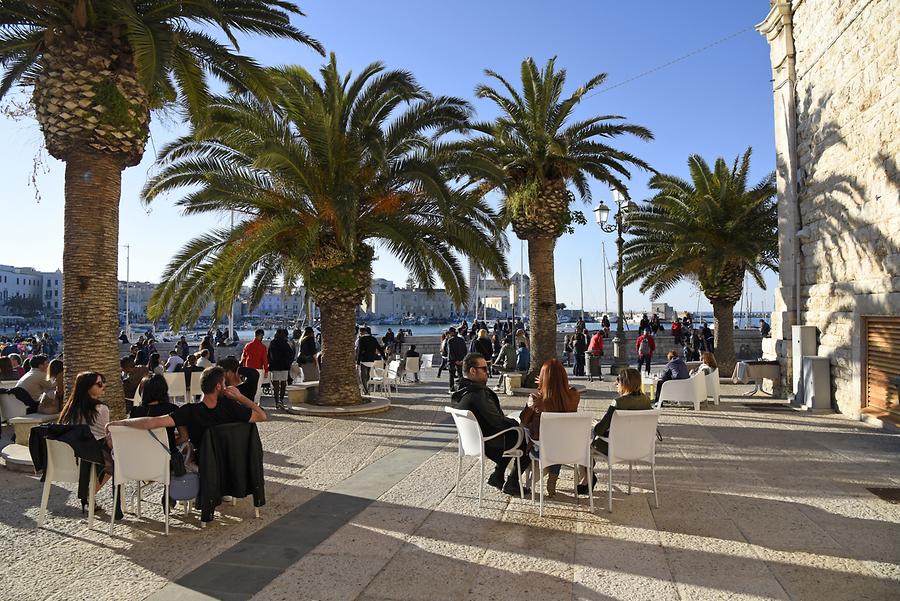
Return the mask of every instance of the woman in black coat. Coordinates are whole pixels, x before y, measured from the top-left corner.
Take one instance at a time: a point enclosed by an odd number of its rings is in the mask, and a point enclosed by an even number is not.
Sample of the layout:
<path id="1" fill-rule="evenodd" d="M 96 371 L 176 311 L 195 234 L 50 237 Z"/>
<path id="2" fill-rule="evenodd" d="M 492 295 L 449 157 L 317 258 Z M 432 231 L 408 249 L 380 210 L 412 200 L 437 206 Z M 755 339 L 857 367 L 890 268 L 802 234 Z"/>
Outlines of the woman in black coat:
<path id="1" fill-rule="evenodd" d="M 288 330 L 283 328 L 277 330 L 268 348 L 268 362 L 276 408 L 283 408 L 290 367 L 294 359 L 293 350 L 288 340 Z"/>

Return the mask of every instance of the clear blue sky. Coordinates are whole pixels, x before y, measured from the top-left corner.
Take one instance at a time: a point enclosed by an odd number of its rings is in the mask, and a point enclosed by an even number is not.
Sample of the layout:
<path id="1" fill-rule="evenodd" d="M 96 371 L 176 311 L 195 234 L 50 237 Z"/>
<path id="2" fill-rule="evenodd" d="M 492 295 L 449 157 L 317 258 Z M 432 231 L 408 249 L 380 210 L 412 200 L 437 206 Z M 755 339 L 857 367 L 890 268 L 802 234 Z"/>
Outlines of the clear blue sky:
<path id="1" fill-rule="evenodd" d="M 307 15 L 296 24 L 337 54 L 340 68 L 356 70 L 377 59 L 391 67 L 409 69 L 431 92 L 471 98 L 474 85 L 485 80 L 482 69 L 491 68 L 516 81 L 520 60 L 531 55 L 541 64 L 552 55 L 568 70 L 570 90 L 598 72 L 607 72 L 610 87 L 763 20 L 769 2 L 671 1 L 616 2 L 470 1 L 447 2 L 396 0 L 388 2 L 316 0 L 299 3 Z M 680 62 L 584 101 L 576 117 L 615 113 L 653 130 L 656 140 L 648 143 L 623 138 L 614 144 L 640 156 L 660 171 L 685 175 L 688 154 L 699 153 L 710 160 L 722 155 L 730 161 L 748 146 L 755 148 L 751 177 L 756 181 L 774 168 L 773 115 L 768 47 L 763 37 L 751 30 Z M 41 200 L 35 201 L 35 189 L 29 185 L 33 162 L 40 149 L 41 135 L 34 120 L 0 120 L 0 175 L 4 183 L 2 209 L 5 243 L 0 248 L 0 263 L 54 270 L 60 267 L 62 254 L 64 165 L 43 153 L 47 171 L 40 170 L 37 179 Z M 141 206 L 137 196 L 155 157 L 155 150 L 181 131 L 179 124 L 154 117 L 151 143 L 140 166 L 128 169 L 123 176 L 120 241 L 131 245 L 131 279 L 157 281 L 167 261 L 187 240 L 228 218 L 182 217 L 173 205 L 173 199 L 160 199 L 148 210 Z M 579 307 L 578 259 L 584 262 L 584 305 L 590 309 L 604 307 L 601 242 L 605 240 L 608 261 L 615 262 L 614 235 L 600 233 L 587 206 L 583 209 L 590 222 L 560 240 L 556 250 L 557 301 Z M 291 44 L 258 38 L 243 41 L 241 50 L 268 64 L 297 63 L 313 68 L 322 62 L 312 51 Z M 401 283 L 407 278 L 403 266 L 381 251 L 374 274 Z M 660 299 L 683 309 L 695 309 L 698 299 L 691 285 L 683 284 Z M 771 307 L 775 275 L 769 274 L 766 294 L 752 287 L 754 307 Z M 636 172 L 629 186 L 633 200 L 646 199 L 648 174 Z M 634 287 L 626 288 L 625 308 L 645 309 L 650 301 Z M 609 191 L 599 184 L 593 186 L 594 200 L 611 203 Z M 511 235 L 513 246 L 510 261 L 513 272 L 519 269 L 519 242 Z M 474 103 L 481 118 L 491 118 L 493 107 L 479 101 Z M 120 278 L 125 279 L 125 249 L 120 252 Z M 609 308 L 614 310 L 616 295 L 609 284 Z M 703 298 L 700 310 L 710 307 Z"/>

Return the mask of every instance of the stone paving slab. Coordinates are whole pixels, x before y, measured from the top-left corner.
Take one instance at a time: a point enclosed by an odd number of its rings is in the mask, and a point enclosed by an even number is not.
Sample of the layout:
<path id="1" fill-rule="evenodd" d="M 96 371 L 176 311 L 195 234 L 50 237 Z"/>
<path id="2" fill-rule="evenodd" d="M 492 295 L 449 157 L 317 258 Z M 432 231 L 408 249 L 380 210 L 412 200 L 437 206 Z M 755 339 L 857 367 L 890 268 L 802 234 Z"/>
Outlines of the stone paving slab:
<path id="1" fill-rule="evenodd" d="M 163 536 L 160 504 L 148 502 L 140 520 L 129 514 L 111 538 L 103 522 L 88 531 L 70 485 L 54 486 L 46 528 L 34 529 L 41 484 L 31 476 L 0 471 L 0 599 L 162 599 L 171 600 L 422 599 L 900 599 L 900 507 L 876 498 L 865 487 L 900 486 L 900 437 L 838 416 L 806 414 L 776 409 L 755 411 L 747 405 L 773 402 L 739 397 L 749 387 L 725 386 L 723 404 L 701 410 L 666 409 L 662 418 L 657 470 L 661 508 L 653 507 L 647 468 L 637 470 L 632 495 L 626 495 L 627 469 L 614 472 L 614 514 L 606 513 L 606 477 L 602 469 L 592 515 L 583 496 L 574 506 L 572 471 L 564 468 L 556 499 L 546 500 L 544 519 L 531 504 L 485 486 L 483 509 L 478 509 L 478 463 L 466 459 L 457 497 L 455 431 L 445 423 L 446 382 L 427 381 L 401 388 L 389 412 L 356 418 L 324 418 L 273 413 L 260 429 L 264 447 L 268 502 L 256 520 L 248 501 L 225 507 L 212 526 L 199 530 L 198 515 L 173 517 L 170 537 Z M 583 394 L 582 408 L 601 416 L 613 395 L 609 382 L 593 382 Z M 500 397 L 505 411 L 521 410 L 525 397 Z M 110 506 L 108 488 L 99 495 L 99 504 Z"/>

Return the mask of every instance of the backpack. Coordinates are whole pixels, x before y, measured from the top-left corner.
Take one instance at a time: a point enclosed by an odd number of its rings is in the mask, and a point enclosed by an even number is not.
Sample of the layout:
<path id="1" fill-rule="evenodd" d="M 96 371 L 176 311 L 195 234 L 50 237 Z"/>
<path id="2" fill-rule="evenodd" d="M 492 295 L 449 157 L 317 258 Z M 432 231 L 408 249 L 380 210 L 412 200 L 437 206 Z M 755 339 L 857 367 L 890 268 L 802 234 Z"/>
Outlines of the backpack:
<path id="1" fill-rule="evenodd" d="M 650 347 L 649 342 L 646 336 L 643 336 L 639 346 L 639 355 L 650 355 Z"/>

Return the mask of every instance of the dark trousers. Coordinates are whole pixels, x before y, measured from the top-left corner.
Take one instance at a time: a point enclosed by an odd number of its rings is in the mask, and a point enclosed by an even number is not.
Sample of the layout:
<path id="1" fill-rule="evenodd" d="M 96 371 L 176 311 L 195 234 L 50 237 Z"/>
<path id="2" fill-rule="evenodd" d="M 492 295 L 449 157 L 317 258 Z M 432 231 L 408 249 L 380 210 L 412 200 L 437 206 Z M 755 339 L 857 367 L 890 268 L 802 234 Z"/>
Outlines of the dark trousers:
<path id="1" fill-rule="evenodd" d="M 645 370 L 647 374 L 650 374 L 652 355 L 643 355 L 639 356 L 637 369 L 640 371 L 642 365 L 646 365 Z"/>
<path id="2" fill-rule="evenodd" d="M 510 462 L 514 458 L 502 456 L 504 451 L 516 448 L 515 444 L 517 440 L 518 436 L 516 432 L 511 431 L 506 433 L 502 436 L 485 443 L 485 455 L 496 464 L 492 478 L 501 479 L 505 477 L 506 470 Z M 527 455 L 524 454 L 526 449 L 526 443 L 524 439 L 518 448 L 523 451 L 523 457 L 527 461 Z M 517 475 L 513 472 L 509 480 L 514 484 L 519 481 L 515 479 Z M 521 472 L 517 476 L 521 479 Z M 520 463 L 520 468 L 525 466 Z"/>
<path id="3" fill-rule="evenodd" d="M 370 367 L 360 364 L 359 365 L 359 374 L 363 389 L 365 394 L 369 393 L 368 385 L 370 374 Z"/>
<path id="4" fill-rule="evenodd" d="M 440 378 L 442 370 L 448 367 L 448 362 L 446 358 L 442 357 L 441 363 L 438 369 L 437 376 L 438 380 Z"/>
<path id="5" fill-rule="evenodd" d="M 450 391 L 456 391 L 458 380 L 462 378 L 462 362 L 456 362 L 452 360 L 448 360 L 449 386 Z"/>
<path id="6" fill-rule="evenodd" d="M 660 397 L 660 393 L 662 388 L 663 383 L 671 379 L 670 375 L 667 371 L 663 377 L 657 382 L 656 387 L 654 399 L 656 401 L 658 401 Z"/>
<path id="7" fill-rule="evenodd" d="M 578 376 L 585 376 L 585 357 L 583 353 L 575 353 L 575 362 L 573 370 L 573 375 Z"/>

